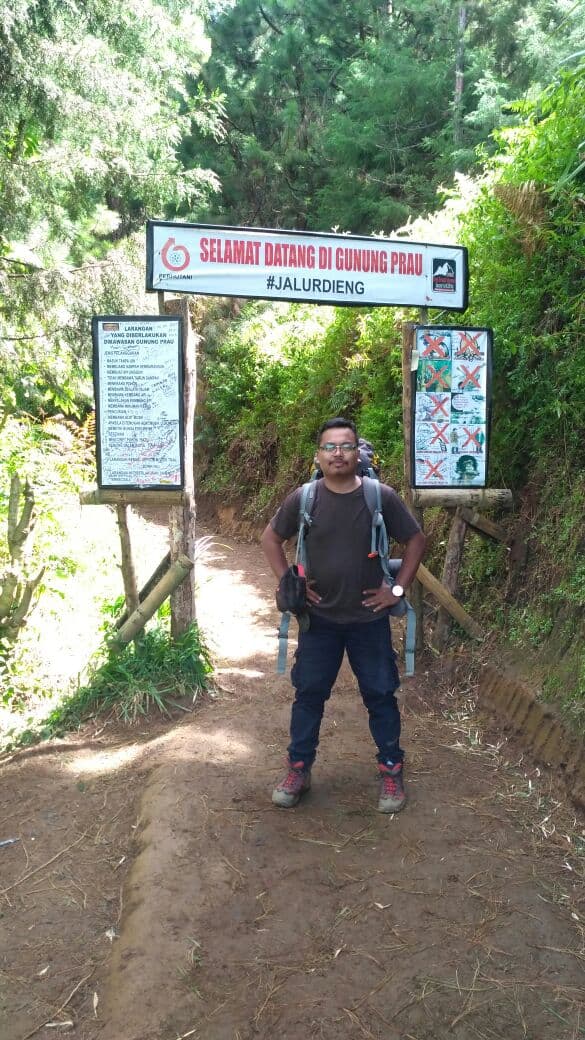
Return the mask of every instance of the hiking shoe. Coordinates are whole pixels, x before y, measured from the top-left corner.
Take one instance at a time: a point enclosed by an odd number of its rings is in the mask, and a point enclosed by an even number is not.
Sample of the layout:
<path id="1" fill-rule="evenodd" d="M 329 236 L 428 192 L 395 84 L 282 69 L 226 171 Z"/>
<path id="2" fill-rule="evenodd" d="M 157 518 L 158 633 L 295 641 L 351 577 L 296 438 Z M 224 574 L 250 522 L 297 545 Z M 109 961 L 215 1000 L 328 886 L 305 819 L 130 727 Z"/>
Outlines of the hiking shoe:
<path id="1" fill-rule="evenodd" d="M 403 766 L 400 762 L 392 765 L 378 763 L 381 785 L 377 810 L 384 813 L 395 813 L 403 809 L 406 803 L 406 795 L 403 782 Z"/>
<path id="2" fill-rule="evenodd" d="M 279 807 L 288 808 L 295 806 L 299 801 L 302 794 L 310 788 L 311 782 L 311 769 L 305 769 L 304 763 L 300 761 L 295 763 L 289 762 L 289 767 L 287 773 L 283 779 L 274 789 L 272 795 L 272 802 Z"/>

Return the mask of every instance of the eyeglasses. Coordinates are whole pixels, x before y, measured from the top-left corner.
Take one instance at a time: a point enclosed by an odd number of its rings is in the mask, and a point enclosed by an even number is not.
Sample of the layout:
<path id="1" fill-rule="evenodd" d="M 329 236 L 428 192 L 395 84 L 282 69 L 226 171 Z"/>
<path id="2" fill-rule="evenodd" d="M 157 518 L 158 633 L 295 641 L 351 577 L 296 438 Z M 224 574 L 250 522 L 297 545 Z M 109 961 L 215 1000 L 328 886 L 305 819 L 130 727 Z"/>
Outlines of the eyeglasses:
<path id="1" fill-rule="evenodd" d="M 336 444 L 331 442 L 328 442 L 319 446 L 319 450 L 323 451 L 328 454 L 332 454 L 338 451 L 340 451 L 345 454 L 357 450 L 358 445 L 346 442 L 340 444 Z"/>

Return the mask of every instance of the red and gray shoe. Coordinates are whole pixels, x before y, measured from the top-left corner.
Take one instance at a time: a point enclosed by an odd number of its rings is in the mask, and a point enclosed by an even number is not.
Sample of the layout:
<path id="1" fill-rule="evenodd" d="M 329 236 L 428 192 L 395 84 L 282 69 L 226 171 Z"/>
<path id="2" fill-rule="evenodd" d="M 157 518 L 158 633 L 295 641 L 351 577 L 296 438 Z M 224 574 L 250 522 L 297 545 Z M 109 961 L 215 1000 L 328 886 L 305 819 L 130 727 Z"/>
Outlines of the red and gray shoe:
<path id="1" fill-rule="evenodd" d="M 407 800 L 403 780 L 403 764 L 401 762 L 389 765 L 379 762 L 378 767 L 380 778 L 380 794 L 377 808 L 379 812 L 388 813 L 396 813 L 403 809 Z"/>
<path id="2" fill-rule="evenodd" d="M 295 806 L 304 792 L 310 789 L 311 783 L 311 768 L 306 769 L 302 761 L 292 763 L 289 760 L 287 773 L 280 783 L 274 789 L 272 795 L 272 802 L 279 807 L 288 808 Z"/>

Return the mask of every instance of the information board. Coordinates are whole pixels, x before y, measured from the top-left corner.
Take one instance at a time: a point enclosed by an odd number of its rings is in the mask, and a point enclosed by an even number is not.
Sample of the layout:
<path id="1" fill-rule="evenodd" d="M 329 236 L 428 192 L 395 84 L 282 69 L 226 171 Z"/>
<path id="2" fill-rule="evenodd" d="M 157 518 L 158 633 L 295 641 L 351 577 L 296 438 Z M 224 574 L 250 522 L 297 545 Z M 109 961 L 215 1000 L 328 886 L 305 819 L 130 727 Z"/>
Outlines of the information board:
<path id="1" fill-rule="evenodd" d="M 95 316 L 92 321 L 94 387 L 96 408 L 96 432 L 98 485 L 103 488 L 168 489 L 183 487 L 182 318 L 168 316 Z"/>
<path id="2" fill-rule="evenodd" d="M 457 245 L 417 243 L 410 240 L 197 224 L 148 221 L 146 236 L 147 268 L 146 286 L 147 290 L 307 302 L 350 306 L 404 305 L 462 311 L 467 307 L 468 279 L 467 250 Z"/>
<path id="3" fill-rule="evenodd" d="M 415 332 L 415 343 L 411 363 L 413 409 L 411 454 L 412 462 L 412 486 L 416 488 L 441 488 L 486 487 L 491 403 L 491 378 L 492 334 L 490 329 L 440 326 L 417 326 Z"/>

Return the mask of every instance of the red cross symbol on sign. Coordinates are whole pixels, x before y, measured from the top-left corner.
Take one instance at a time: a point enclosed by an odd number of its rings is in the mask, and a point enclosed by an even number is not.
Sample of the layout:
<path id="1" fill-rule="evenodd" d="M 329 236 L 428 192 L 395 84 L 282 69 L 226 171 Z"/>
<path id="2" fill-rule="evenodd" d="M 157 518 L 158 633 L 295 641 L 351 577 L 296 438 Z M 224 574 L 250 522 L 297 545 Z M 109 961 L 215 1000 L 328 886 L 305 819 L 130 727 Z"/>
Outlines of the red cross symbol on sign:
<path id="1" fill-rule="evenodd" d="M 472 336 L 468 333 L 460 332 L 460 345 L 458 353 L 466 352 L 469 359 L 474 356 L 478 358 L 482 357 L 480 349 L 478 345 L 478 339 L 483 333 L 479 332 Z"/>
<path id="2" fill-rule="evenodd" d="M 435 477 L 440 480 L 444 480 L 445 476 L 441 469 L 441 467 L 445 464 L 445 460 L 440 460 L 434 463 L 430 460 L 423 460 L 428 468 L 428 472 L 424 475 L 423 480 L 428 481 L 430 478 Z"/>
<path id="3" fill-rule="evenodd" d="M 443 441 L 446 445 L 448 442 L 445 432 L 448 428 L 449 423 L 445 423 L 442 427 L 437 423 L 432 422 L 432 426 L 435 432 L 435 436 L 432 438 L 430 443 L 432 444 L 436 441 Z"/>
<path id="4" fill-rule="evenodd" d="M 430 394 L 431 400 L 435 406 L 430 415 L 431 418 L 435 416 L 440 412 L 447 418 L 449 418 L 449 414 L 447 410 L 448 400 L 441 400 L 436 394 Z"/>
<path id="5" fill-rule="evenodd" d="M 460 388 L 463 390 L 468 383 L 476 388 L 480 389 L 480 382 L 477 376 L 481 369 L 481 365 L 476 366 L 473 372 L 468 371 L 465 365 L 461 366 L 464 377 L 460 384 Z"/>
<path id="6" fill-rule="evenodd" d="M 448 390 L 449 388 L 449 380 L 444 378 L 443 373 L 449 373 L 449 364 L 445 364 L 440 367 L 432 368 L 426 373 L 425 386 L 429 387 L 433 382 L 437 382 L 443 389 Z"/>
<path id="7" fill-rule="evenodd" d="M 447 358 L 449 355 L 448 348 L 444 343 L 443 336 L 433 337 L 427 334 L 423 336 L 423 343 L 427 345 L 422 354 L 423 358 L 432 356 L 435 354 L 440 358 Z"/>
<path id="8" fill-rule="evenodd" d="M 463 446 L 463 449 L 469 445 L 474 444 L 480 452 L 481 450 L 481 446 L 477 438 L 480 432 L 480 428 L 478 428 L 472 432 L 464 427 L 463 429 L 465 434 L 467 434 L 467 439 Z"/>

